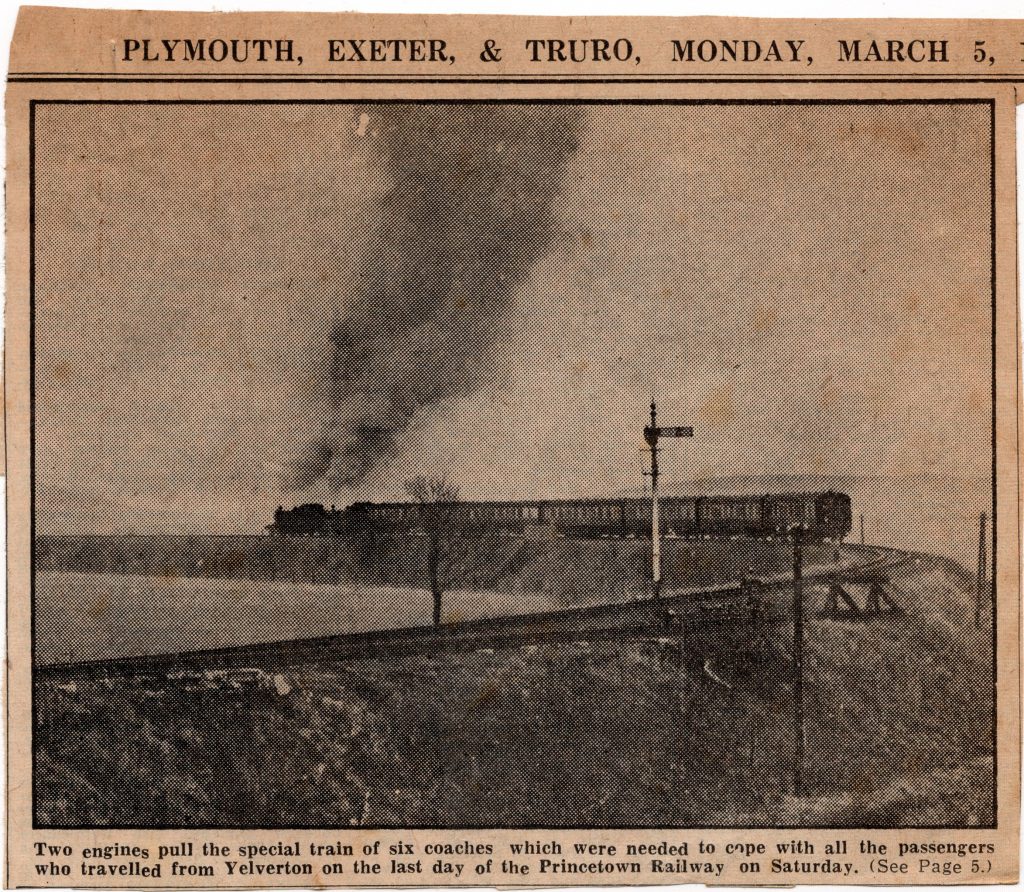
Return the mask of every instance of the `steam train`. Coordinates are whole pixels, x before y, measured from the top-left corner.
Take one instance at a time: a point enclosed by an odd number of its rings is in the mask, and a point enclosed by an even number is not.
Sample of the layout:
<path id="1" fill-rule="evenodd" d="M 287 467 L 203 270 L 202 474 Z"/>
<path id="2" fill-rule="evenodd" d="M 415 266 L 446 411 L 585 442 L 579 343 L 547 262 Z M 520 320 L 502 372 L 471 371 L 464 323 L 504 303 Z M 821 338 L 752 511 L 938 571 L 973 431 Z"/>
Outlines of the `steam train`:
<path id="1" fill-rule="evenodd" d="M 667 497 L 659 501 L 662 534 L 673 538 L 782 538 L 799 524 L 810 541 L 841 541 L 850 533 L 852 516 L 849 495 L 829 490 L 821 493 L 795 493 L 757 496 Z M 489 535 L 561 536 L 571 538 L 641 538 L 651 536 L 652 506 L 650 499 L 578 499 L 511 502 L 459 502 L 442 505 L 445 521 L 467 534 Z M 266 531 L 273 536 L 302 537 L 337 537 L 371 533 L 415 535 L 423 531 L 424 513 L 432 508 L 415 503 L 388 503 L 356 502 L 343 509 L 316 504 L 301 505 L 291 509 L 279 507 Z"/>

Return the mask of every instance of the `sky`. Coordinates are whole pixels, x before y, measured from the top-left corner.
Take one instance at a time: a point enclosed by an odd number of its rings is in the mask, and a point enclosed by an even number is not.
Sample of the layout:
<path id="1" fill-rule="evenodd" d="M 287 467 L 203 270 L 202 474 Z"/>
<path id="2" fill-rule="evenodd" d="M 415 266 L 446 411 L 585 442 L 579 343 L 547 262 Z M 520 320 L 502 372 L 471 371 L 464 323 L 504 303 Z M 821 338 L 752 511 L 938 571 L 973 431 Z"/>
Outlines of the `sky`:
<path id="1" fill-rule="evenodd" d="M 696 437 L 666 447 L 666 479 L 772 474 L 978 479 L 990 467 L 990 320 L 988 107 L 978 105 L 593 105 L 569 114 L 557 106 L 486 110 L 500 138 L 477 136 L 460 109 L 290 104 L 259 106 L 42 106 L 37 112 L 37 456 L 39 532 L 257 532 L 276 504 L 400 497 L 405 478 L 446 470 L 468 498 L 556 497 L 629 491 L 641 481 L 642 428 L 652 395 L 665 422 L 694 425 Z M 387 448 L 346 487 L 290 473 L 309 446 L 380 410 L 393 415 Z M 412 251 L 450 269 L 486 271 L 456 278 L 462 291 L 407 336 L 393 327 L 411 300 L 391 268 Z M 356 389 L 339 371 L 338 327 L 377 347 Z M 421 382 L 436 372 L 437 388 L 396 387 L 411 367 Z M 489 188 L 487 206 L 466 203 L 477 182 Z M 480 281 L 500 282 L 500 301 L 473 289 Z M 506 251 L 492 231 L 499 221 L 517 247 Z M 416 196 L 396 214 L 395 201 L 407 191 Z"/>

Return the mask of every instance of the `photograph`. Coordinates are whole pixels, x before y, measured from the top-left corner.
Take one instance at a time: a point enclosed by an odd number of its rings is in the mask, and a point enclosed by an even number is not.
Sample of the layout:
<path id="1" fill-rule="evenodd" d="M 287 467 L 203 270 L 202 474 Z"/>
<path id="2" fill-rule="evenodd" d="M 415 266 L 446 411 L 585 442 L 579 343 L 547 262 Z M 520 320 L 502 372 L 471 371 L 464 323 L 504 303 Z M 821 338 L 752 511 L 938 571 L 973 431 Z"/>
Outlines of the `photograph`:
<path id="1" fill-rule="evenodd" d="M 996 104 L 968 96 L 775 97 L 563 98 L 331 98 L 88 98 L 33 101 L 30 128 L 32 822 L 35 829 L 522 828 L 996 828 L 996 272 Z"/>

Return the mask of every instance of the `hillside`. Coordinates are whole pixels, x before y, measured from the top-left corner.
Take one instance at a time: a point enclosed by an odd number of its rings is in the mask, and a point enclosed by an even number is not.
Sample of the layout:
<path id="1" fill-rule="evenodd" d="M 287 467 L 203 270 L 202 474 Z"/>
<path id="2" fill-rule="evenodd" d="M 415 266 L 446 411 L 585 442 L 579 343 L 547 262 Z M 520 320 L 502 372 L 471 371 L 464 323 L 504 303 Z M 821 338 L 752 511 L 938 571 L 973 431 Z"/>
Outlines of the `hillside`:
<path id="1" fill-rule="evenodd" d="M 807 626 L 807 798 L 794 801 L 788 794 L 792 742 L 788 651 L 792 629 L 785 623 L 760 629 L 704 628 L 688 638 L 681 657 L 678 639 L 655 636 L 402 656 L 379 653 L 373 658 L 217 669 L 197 668 L 123 677 L 65 676 L 38 682 L 38 818 L 41 825 L 171 823 L 352 826 L 462 826 L 502 824 L 687 826 L 788 824 L 798 819 L 812 825 L 985 825 L 993 819 L 990 630 L 973 628 L 968 580 L 947 562 L 928 559 L 913 566 L 895 585 L 911 615 L 863 622 L 823 619 L 809 606 Z M 809 585 L 808 605 L 822 604 L 823 592 Z"/>

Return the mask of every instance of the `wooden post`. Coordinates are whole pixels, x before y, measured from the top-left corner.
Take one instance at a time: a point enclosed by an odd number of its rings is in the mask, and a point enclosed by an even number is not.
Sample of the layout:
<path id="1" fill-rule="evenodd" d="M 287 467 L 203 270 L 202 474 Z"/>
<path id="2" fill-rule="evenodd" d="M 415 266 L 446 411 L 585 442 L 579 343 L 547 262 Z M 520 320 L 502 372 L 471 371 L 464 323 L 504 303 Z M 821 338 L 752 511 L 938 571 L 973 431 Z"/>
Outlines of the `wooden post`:
<path id="1" fill-rule="evenodd" d="M 880 583 L 873 579 L 869 585 L 865 610 L 868 615 L 877 616 L 881 614 L 881 599 L 882 589 Z"/>
<path id="2" fill-rule="evenodd" d="M 661 550 L 660 509 L 658 487 L 657 446 L 652 448 L 652 471 L 651 475 L 652 483 L 652 583 L 653 595 L 655 599 L 660 598 L 661 584 Z"/>
<path id="3" fill-rule="evenodd" d="M 975 616 L 975 626 L 980 628 L 984 594 L 987 590 L 987 559 L 986 536 L 986 512 L 980 513 L 978 557 L 976 591 Z"/>
<path id="4" fill-rule="evenodd" d="M 651 529 L 652 551 L 652 594 L 654 599 L 660 599 L 661 581 L 660 509 L 658 494 L 658 435 L 656 404 L 652 401 L 650 408 L 650 424 L 644 430 L 645 438 L 650 448 L 651 466 L 652 525 Z"/>
<path id="5" fill-rule="evenodd" d="M 799 525 L 793 529 L 793 619 L 794 625 L 793 658 L 794 728 L 793 792 L 794 796 L 803 796 L 804 730 L 803 669 L 803 592 L 802 577 L 803 561 L 802 548 L 803 528 Z"/>
<path id="6" fill-rule="evenodd" d="M 860 524 L 860 544 L 863 546 L 865 543 L 865 518 L 863 513 L 861 513 L 859 518 Z"/>
<path id="7" fill-rule="evenodd" d="M 828 575 L 828 590 L 826 608 L 826 614 L 834 618 L 838 616 L 838 593 L 840 585 L 841 573 L 841 558 L 840 551 L 836 549 L 833 556 L 832 572 Z"/>

